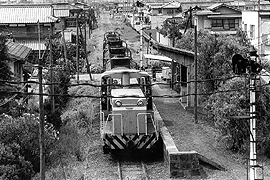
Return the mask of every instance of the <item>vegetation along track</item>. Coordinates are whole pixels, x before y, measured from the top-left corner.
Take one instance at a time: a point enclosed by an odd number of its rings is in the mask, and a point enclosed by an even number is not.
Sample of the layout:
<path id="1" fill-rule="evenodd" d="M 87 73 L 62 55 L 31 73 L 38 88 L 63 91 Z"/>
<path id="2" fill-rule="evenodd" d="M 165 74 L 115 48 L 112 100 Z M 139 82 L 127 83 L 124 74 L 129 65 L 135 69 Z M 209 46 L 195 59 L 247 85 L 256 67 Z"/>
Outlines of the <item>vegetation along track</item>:
<path id="1" fill-rule="evenodd" d="M 122 180 L 148 180 L 149 178 L 146 169 L 146 165 L 143 161 L 142 159 L 134 158 L 134 156 L 127 156 L 123 154 L 118 154 L 117 159 L 118 167 L 118 171 L 119 179 Z"/>

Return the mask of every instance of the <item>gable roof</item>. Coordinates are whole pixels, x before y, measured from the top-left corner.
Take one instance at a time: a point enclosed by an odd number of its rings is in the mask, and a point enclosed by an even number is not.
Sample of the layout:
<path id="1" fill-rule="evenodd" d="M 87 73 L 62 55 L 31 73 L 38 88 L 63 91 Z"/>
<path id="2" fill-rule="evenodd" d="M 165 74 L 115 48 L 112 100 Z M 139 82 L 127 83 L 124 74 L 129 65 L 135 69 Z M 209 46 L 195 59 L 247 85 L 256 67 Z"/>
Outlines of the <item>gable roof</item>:
<path id="1" fill-rule="evenodd" d="M 24 61 L 32 51 L 32 49 L 28 47 L 11 41 L 7 41 L 6 44 L 6 45 L 8 49 L 8 53 L 12 59 L 18 60 L 22 60 Z"/>
<path id="2" fill-rule="evenodd" d="M 242 11 L 238 9 L 233 6 L 228 5 L 224 3 L 217 3 L 212 5 L 206 8 L 209 10 L 214 11 L 220 8 L 221 7 L 226 7 L 234 10 L 237 11 L 241 12 Z"/>
<path id="3" fill-rule="evenodd" d="M 0 5 L 0 15 L 1 13 L 0 20 L 0 24 L 10 24 L 29 23 L 27 24 L 33 23 L 37 23 L 38 21 L 41 23 L 49 23 L 54 22 L 58 19 L 54 17 L 53 16 L 53 9 L 51 5 Z"/>
<path id="4" fill-rule="evenodd" d="M 175 2 L 174 1 L 170 2 L 161 6 L 161 8 L 171 8 L 169 9 L 173 8 L 177 8 L 181 7 L 181 4 L 179 2 Z"/>

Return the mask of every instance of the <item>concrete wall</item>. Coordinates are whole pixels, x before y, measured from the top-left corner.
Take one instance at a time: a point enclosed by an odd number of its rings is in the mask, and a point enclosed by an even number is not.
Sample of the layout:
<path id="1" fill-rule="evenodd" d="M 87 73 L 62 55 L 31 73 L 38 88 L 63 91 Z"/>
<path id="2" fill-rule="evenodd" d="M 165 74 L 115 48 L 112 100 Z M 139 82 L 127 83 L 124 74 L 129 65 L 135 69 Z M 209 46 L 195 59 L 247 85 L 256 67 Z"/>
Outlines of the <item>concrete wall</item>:
<path id="1" fill-rule="evenodd" d="M 257 39 L 258 35 L 258 12 L 256 11 L 243 11 L 242 14 L 242 29 L 243 27 L 243 30 L 246 23 L 247 31 L 247 37 L 250 38 L 251 38 L 251 44 L 256 46 L 254 47 L 258 49 L 258 37 Z M 251 29 L 251 25 L 254 25 L 255 33 L 254 32 L 254 36 L 252 39 L 250 35 Z"/>
<path id="2" fill-rule="evenodd" d="M 155 111 L 154 115 L 157 120 L 158 121 L 161 128 L 161 136 L 163 140 L 163 147 L 164 163 L 167 169 L 168 174 L 170 178 L 201 178 L 202 174 L 201 173 L 201 167 L 199 163 L 199 157 L 197 152 L 195 151 L 190 151 L 180 152 L 177 148 L 168 130 L 164 124 L 162 119 L 155 106 L 154 107 Z"/>

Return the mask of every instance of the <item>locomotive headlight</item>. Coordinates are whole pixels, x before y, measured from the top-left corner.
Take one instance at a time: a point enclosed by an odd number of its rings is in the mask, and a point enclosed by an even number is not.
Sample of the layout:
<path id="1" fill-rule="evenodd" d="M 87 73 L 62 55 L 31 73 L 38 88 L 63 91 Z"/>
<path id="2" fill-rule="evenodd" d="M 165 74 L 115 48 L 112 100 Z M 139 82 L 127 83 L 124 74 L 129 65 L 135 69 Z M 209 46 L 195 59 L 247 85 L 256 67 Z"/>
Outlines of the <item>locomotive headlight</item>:
<path id="1" fill-rule="evenodd" d="M 119 107 L 123 105 L 122 104 L 120 100 L 116 100 L 115 102 L 115 106 Z"/>
<path id="2" fill-rule="evenodd" d="M 138 107 L 139 106 L 143 106 L 144 104 L 142 99 L 139 99 L 137 102 Z"/>

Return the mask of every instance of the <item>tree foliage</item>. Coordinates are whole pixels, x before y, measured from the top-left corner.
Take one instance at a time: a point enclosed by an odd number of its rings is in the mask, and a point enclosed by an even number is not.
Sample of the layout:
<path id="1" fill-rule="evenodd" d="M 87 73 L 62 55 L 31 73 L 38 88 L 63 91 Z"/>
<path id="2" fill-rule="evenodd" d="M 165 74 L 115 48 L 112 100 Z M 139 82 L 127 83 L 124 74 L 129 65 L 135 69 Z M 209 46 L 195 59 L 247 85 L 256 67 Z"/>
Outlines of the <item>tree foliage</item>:
<path id="1" fill-rule="evenodd" d="M 0 179 L 7 179 L 30 180 L 34 173 L 39 171 L 39 120 L 37 116 L 29 114 L 25 114 L 21 117 L 13 118 L 5 114 L 0 116 L 0 160 L 1 164 L 0 169 Z M 56 135 L 55 132 L 50 124 L 46 123 L 45 128 L 45 157 L 47 158 L 51 152 Z"/>
<path id="2" fill-rule="evenodd" d="M 209 97 L 206 102 L 206 106 L 208 114 L 207 119 L 208 121 L 212 121 L 215 125 L 221 132 L 221 138 L 228 149 L 231 149 L 235 151 L 244 150 L 247 146 L 247 142 L 249 135 L 249 130 L 248 121 L 243 120 L 231 119 L 230 116 L 241 116 L 246 115 L 249 108 L 248 103 L 249 99 L 247 97 L 247 90 L 248 82 L 243 78 L 235 78 L 228 81 L 221 85 L 218 89 L 220 91 L 225 91 L 224 93 L 220 93 L 214 94 Z"/>
<path id="3" fill-rule="evenodd" d="M 198 58 L 197 56 L 198 62 L 198 79 L 204 79 L 225 78 L 233 75 L 232 74 L 231 57 L 236 53 L 243 54 L 243 55 L 247 54 L 250 44 L 246 37 L 244 33 L 240 31 L 237 36 L 224 35 L 212 34 L 205 32 L 199 31 L 198 34 L 197 46 Z M 194 52 L 194 33 L 193 29 L 189 29 L 176 44 L 176 47 L 183 49 L 189 50 Z M 211 92 L 217 89 L 224 81 L 220 81 L 210 80 L 200 85 L 202 92 Z"/>
<path id="4" fill-rule="evenodd" d="M 3 80 L 10 80 L 12 77 L 12 73 L 8 64 L 8 63 L 10 60 L 8 54 L 8 50 L 6 44 L 5 44 L 7 40 L 5 35 L 0 34 L 0 69 L 1 67 L 0 72 L 0 79 Z"/>
<path id="5" fill-rule="evenodd" d="M 221 136 L 220 138 L 226 146 L 228 148 L 235 151 L 248 151 L 249 145 L 249 141 L 250 129 L 248 120 L 242 120 L 231 118 L 233 116 L 245 116 L 249 115 L 249 81 L 249 77 L 238 77 L 240 78 L 235 78 L 224 83 L 218 90 L 221 91 L 229 91 L 224 93 L 219 93 L 211 95 L 207 101 L 207 106 L 206 106 L 208 113 L 207 120 L 213 122 L 217 128 L 221 129 Z M 257 118 L 256 133 L 260 138 L 257 144 L 258 146 L 258 151 L 262 154 L 266 154 L 269 158 L 270 148 L 270 140 L 269 136 L 270 132 L 270 123 L 269 121 L 270 115 L 269 111 L 270 107 L 270 88 L 263 86 L 258 86 L 256 94 L 256 106 Z"/>
<path id="6" fill-rule="evenodd" d="M 8 54 L 8 50 L 6 45 L 7 39 L 5 35 L 0 34 L 0 80 L 11 80 L 13 74 L 8 63 L 10 62 L 10 59 Z M 2 83 L 0 83 L 0 91 L 8 91 L 6 92 L 16 89 L 12 86 L 8 86 Z M 2 98 L 3 99 L 6 98 L 8 94 L 6 93 L 0 93 L 0 103 Z M 0 110 L 1 112 L 1 108 Z"/>
<path id="7" fill-rule="evenodd" d="M 172 39 L 173 43 L 173 47 L 175 46 L 175 42 L 177 39 L 181 39 L 182 35 L 182 33 L 180 31 L 181 27 L 182 29 L 182 24 L 180 23 L 175 22 L 177 21 L 170 19 L 168 19 L 164 21 L 162 27 L 159 32 L 163 35 L 171 39 Z"/>
<path id="8" fill-rule="evenodd" d="M 47 81 L 49 82 L 53 81 L 53 83 L 59 83 L 53 86 L 54 90 L 54 94 L 58 94 L 58 96 L 54 96 L 54 101 L 55 107 L 54 111 L 52 108 L 52 98 L 46 99 L 44 106 L 45 111 L 46 119 L 49 123 L 52 123 L 57 130 L 59 130 L 61 126 L 62 123 L 60 118 L 62 110 L 65 108 L 69 98 L 67 97 L 68 93 L 68 86 L 70 83 L 70 74 L 68 70 L 67 71 L 67 66 L 64 60 L 62 59 L 58 59 L 53 70 L 53 78 L 51 79 L 49 74 L 47 77 Z M 49 87 L 48 93 L 51 94 L 51 90 Z"/>

